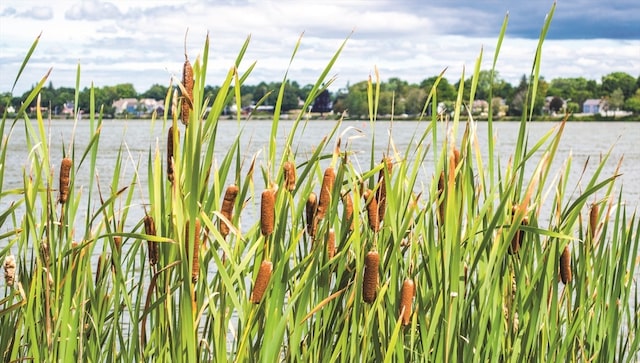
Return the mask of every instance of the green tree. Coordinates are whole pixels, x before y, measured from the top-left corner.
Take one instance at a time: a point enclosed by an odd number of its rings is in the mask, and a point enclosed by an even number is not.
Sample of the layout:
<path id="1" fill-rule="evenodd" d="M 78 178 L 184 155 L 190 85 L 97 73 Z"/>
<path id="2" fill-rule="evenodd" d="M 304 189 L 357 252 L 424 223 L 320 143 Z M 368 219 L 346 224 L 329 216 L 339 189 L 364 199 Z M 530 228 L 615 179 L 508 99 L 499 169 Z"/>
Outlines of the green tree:
<path id="1" fill-rule="evenodd" d="M 623 93 L 625 99 L 632 96 L 635 91 L 636 87 L 636 80 L 630 75 L 626 73 L 622 72 L 614 72 L 609 74 L 602 77 L 602 84 L 601 88 L 603 96 L 609 96 L 617 89 L 621 89 Z"/>
<path id="2" fill-rule="evenodd" d="M 438 84 L 437 93 L 438 101 L 455 101 L 457 96 L 457 92 L 453 85 L 450 84 L 446 78 L 441 78 Z M 426 91 L 428 95 L 429 94 L 436 81 L 438 77 L 434 76 L 426 79 L 421 82 L 420 87 Z"/>
<path id="3" fill-rule="evenodd" d="M 640 114 L 640 88 L 638 88 L 633 96 L 628 98 L 625 102 L 624 105 L 624 109 L 632 112 L 636 114 Z"/>
<path id="4" fill-rule="evenodd" d="M 622 108 L 624 104 L 624 96 L 623 91 L 619 88 L 612 92 L 609 98 L 609 105 L 610 109 L 615 110 L 613 111 L 618 110 Z"/>
<path id="5" fill-rule="evenodd" d="M 167 95 L 168 87 L 158 84 L 154 84 L 146 91 L 141 94 L 140 93 L 140 98 L 148 98 L 157 100 L 161 100 L 165 99 L 166 95 Z"/>

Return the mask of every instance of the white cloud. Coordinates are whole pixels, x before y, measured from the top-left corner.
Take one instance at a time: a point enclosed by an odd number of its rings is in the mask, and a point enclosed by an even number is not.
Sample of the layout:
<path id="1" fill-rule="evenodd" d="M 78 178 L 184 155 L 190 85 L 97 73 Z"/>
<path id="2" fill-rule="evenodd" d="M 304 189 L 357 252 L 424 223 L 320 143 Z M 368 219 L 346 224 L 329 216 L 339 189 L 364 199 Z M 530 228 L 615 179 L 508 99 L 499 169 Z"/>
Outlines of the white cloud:
<path id="1" fill-rule="evenodd" d="M 46 9 L 50 2 L 39 0 L 0 9 L 0 92 L 9 90 L 24 56 L 40 30 L 44 33 L 16 90 L 18 94 L 36 83 L 49 67 L 54 66 L 51 80 L 55 86 L 74 86 L 78 61 L 82 68 L 82 88 L 93 82 L 98 86 L 132 82 L 140 93 L 155 83 L 167 84 L 171 74 L 180 75 L 183 60 L 185 33 L 188 28 L 187 51 L 192 62 L 201 53 L 206 33 L 210 35 L 208 84 L 220 84 L 248 35 L 252 38 L 240 70 L 257 60 L 253 75 L 247 80 L 251 84 L 281 80 L 289 64 L 289 59 L 300 36 L 304 32 L 298 52 L 291 66 L 289 77 L 302 85 L 313 83 L 345 39 L 349 37 L 346 46 L 330 74 L 337 74 L 336 88 L 364 80 L 378 67 L 383 80 L 396 77 L 415 83 L 438 74 L 448 66 L 446 77 L 454 83 L 460 76 L 464 65 L 469 76 L 480 50 L 484 46 L 484 70 L 490 67 L 504 11 L 481 11 L 464 1 L 465 6 L 418 7 L 412 2 L 377 1 L 364 3 L 357 0 L 339 2 L 283 1 L 248 2 L 218 1 L 179 3 L 167 0 L 114 2 L 69 0 L 56 3 L 50 15 L 22 19 L 15 16 L 33 9 Z M 593 39 L 589 40 L 557 40 L 546 40 L 543 50 L 542 75 L 547 79 L 562 77 L 582 77 L 599 80 L 602 75 L 617 71 L 640 75 L 640 40 Z M 500 76 L 513 84 L 530 71 L 537 40 L 522 38 L 522 15 L 511 17 L 497 66 Z M 543 15 L 528 18 L 526 26 L 541 26 L 548 6 L 528 4 L 526 9 L 510 9 L 511 13 L 520 14 L 525 11 Z M 558 6 L 556 18 L 567 17 Z"/>

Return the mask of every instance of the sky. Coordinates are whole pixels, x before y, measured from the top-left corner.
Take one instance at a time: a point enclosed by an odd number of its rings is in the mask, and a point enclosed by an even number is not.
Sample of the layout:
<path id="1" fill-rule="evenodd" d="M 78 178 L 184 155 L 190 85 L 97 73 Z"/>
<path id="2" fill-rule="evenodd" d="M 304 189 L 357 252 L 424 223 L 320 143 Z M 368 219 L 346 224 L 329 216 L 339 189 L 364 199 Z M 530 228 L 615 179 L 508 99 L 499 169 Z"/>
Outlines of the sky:
<path id="1" fill-rule="evenodd" d="M 202 56 L 207 33 L 210 41 L 206 84 L 221 85 L 244 43 L 250 36 L 249 45 L 238 71 L 242 74 L 255 62 L 255 66 L 245 83 L 278 82 L 286 75 L 301 86 L 314 83 L 344 42 L 344 48 L 329 73 L 334 80 L 329 89 L 335 90 L 365 80 L 377 70 L 382 82 L 394 77 L 413 83 L 435 76 L 446 69 L 445 77 L 453 84 L 464 74 L 470 76 L 482 49 L 482 70 L 491 68 L 500 30 L 508 14 L 508 24 L 496 66 L 500 78 L 516 86 L 522 76 L 530 73 L 539 37 L 546 17 L 553 5 L 552 0 L 509 1 L 487 0 L 430 1 L 386 0 L 286 0 L 274 1 L 240 0 L 146 1 L 58 0 L 0 0 L 0 92 L 10 92 L 25 57 L 34 41 L 40 34 L 38 44 L 14 89 L 14 95 L 20 95 L 37 83 L 52 69 L 48 81 L 55 87 L 74 87 L 78 65 L 81 70 L 80 87 L 100 87 L 132 82 L 137 92 L 142 93 L 155 84 L 167 86 L 173 77 L 180 79 L 185 47 L 192 63 Z M 600 81 L 602 76 L 619 71 L 640 77 L 640 0 L 557 0 L 555 11 L 542 51 L 541 74 L 545 79 L 580 77 Z M 293 59 L 292 55 L 298 41 L 300 45 Z"/>

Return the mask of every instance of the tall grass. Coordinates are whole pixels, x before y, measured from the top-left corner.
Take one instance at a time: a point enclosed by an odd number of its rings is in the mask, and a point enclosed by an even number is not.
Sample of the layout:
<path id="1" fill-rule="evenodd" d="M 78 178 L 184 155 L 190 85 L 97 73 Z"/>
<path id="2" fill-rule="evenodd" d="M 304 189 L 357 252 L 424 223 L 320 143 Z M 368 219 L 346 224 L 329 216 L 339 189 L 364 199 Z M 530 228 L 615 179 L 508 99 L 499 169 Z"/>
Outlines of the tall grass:
<path id="1" fill-rule="evenodd" d="M 493 155 L 494 137 L 491 117 L 488 126 L 489 153 L 483 156 L 474 121 L 460 122 L 468 103 L 462 97 L 465 82 L 461 82 L 453 122 L 441 126 L 436 114 L 423 120 L 408 149 L 395 149 L 392 136 L 385 140 L 389 152 L 379 156 L 376 134 L 371 136 L 368 167 L 354 160 L 362 153 L 349 143 L 350 128 L 340 120 L 322 137 L 304 134 L 307 116 L 299 114 L 283 144 L 277 138 L 284 84 L 279 91 L 270 140 L 264 152 L 246 156 L 240 135 L 220 135 L 219 118 L 225 106 L 240 99 L 239 87 L 254 67 L 239 71 L 248 41 L 243 45 L 215 99 L 203 99 L 210 40 L 206 39 L 201 53 L 193 62 L 193 93 L 168 92 L 165 103 L 174 113 L 152 120 L 172 135 L 149 150 L 146 162 L 138 164 L 131 180 L 121 180 L 125 151 L 120 149 L 110 179 L 95 177 L 103 121 L 92 107 L 88 121 L 92 137 L 85 149 L 76 149 L 71 129 L 62 143 L 48 139 L 45 116 L 38 112 L 35 120 L 28 117 L 25 109 L 46 81 L 46 74 L 25 102 L 16 120 L 1 118 L 0 189 L 5 169 L 13 167 L 8 144 L 25 142 L 30 152 L 20 188 L 0 191 L 0 197 L 15 200 L 0 206 L 0 258 L 14 254 L 18 268 L 14 285 L 5 285 L 0 302 L 0 353 L 5 361 L 340 361 L 634 361 L 640 346 L 638 292 L 632 296 L 640 237 L 640 221 L 613 192 L 617 175 L 602 175 L 606 156 L 576 195 L 567 181 L 572 165 L 569 158 L 558 171 L 551 168 L 565 126 L 562 121 L 539 140 L 528 140 L 527 127 L 532 114 L 522 116 L 518 144 L 507 159 Z M 67 200 L 58 204 L 56 185 L 61 160 L 50 159 L 55 147 L 72 161 Z M 269 233 L 264 233 L 257 213 L 265 189 L 272 189 L 274 218 Z M 332 79 L 326 78 L 346 42 L 337 51 L 310 91 L 304 110 Z M 534 100 L 543 41 L 553 10 L 545 22 L 533 66 L 529 100 Z M 377 73 L 369 83 L 370 122 L 375 124 L 380 82 Z M 569 246 L 572 281 L 560 282 L 560 255 Z M 294 136 L 317 138 L 314 150 L 298 150 Z M 216 137 L 235 138 L 229 150 L 216 150 Z M 74 176 L 81 172 L 90 174 L 89 185 L 75 185 Z M 385 206 L 375 221 L 369 221 L 371 203 Z M 327 168 L 334 170 L 334 182 L 322 187 Z M 378 268 L 364 272 L 370 264 L 371 252 L 378 255 Z M 26 140 L 11 138 L 14 129 L 25 128 Z M 364 283 L 374 283 L 374 293 L 364 296 Z M 234 183 L 235 198 L 225 198 L 225 190 Z M 188 121 L 178 122 L 184 106 L 189 108 Z M 427 103 L 438 103 L 435 86 Z M 403 285 L 411 285 L 415 293 L 402 293 Z M 472 75 L 477 80 L 482 52 Z M 290 166 L 296 165 L 295 182 L 291 181 Z M 83 235 L 75 235 L 77 224 L 82 223 Z M 25 68 L 37 40 L 23 62 Z M 506 18 L 499 39 L 501 44 L 506 28 Z M 317 195 L 324 205 L 316 211 Z M 137 176 L 146 173 L 146 186 Z M 436 163 L 426 162 L 431 152 Z M 511 249 L 517 236 L 519 249 Z M 261 297 L 251 297 L 258 287 Z M 292 63 L 300 41 L 293 48 Z"/>

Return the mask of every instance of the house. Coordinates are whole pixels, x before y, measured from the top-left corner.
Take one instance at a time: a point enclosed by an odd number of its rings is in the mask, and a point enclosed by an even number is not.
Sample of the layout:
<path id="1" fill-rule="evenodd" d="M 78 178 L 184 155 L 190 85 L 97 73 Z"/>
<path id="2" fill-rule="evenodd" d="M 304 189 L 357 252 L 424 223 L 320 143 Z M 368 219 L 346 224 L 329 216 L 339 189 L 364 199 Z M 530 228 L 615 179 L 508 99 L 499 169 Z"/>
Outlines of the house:
<path id="1" fill-rule="evenodd" d="M 138 104 L 138 100 L 135 98 L 122 98 L 113 102 L 112 106 L 115 110 L 115 114 L 124 114 L 122 113 L 134 114 L 137 112 Z"/>
<path id="2" fill-rule="evenodd" d="M 472 104 L 472 113 L 475 114 L 485 114 L 488 112 L 489 108 L 489 103 L 485 100 L 474 100 Z"/>
<path id="3" fill-rule="evenodd" d="M 584 101 L 583 106 L 583 113 L 588 114 L 598 114 L 607 109 L 606 105 L 606 101 L 601 99 L 588 99 Z"/>
<path id="4" fill-rule="evenodd" d="M 65 116 L 73 117 L 75 108 L 74 102 L 70 101 L 72 102 L 65 102 L 63 105 L 62 109 L 61 114 Z"/>

